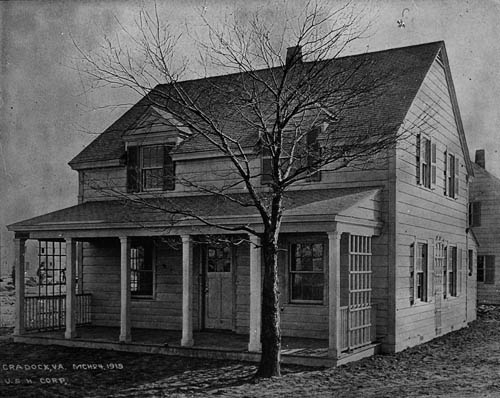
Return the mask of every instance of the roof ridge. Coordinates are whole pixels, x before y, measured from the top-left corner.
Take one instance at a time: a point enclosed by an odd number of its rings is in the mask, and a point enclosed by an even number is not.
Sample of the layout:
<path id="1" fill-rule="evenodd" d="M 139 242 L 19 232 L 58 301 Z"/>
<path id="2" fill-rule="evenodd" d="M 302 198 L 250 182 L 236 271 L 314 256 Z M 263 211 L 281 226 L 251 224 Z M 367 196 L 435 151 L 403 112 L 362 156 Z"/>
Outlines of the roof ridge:
<path id="1" fill-rule="evenodd" d="M 354 58 L 369 55 L 379 54 L 381 53 L 399 51 L 405 49 L 428 46 L 439 44 L 442 45 L 444 44 L 444 40 L 440 40 L 436 41 L 416 44 L 412 45 L 390 48 L 368 52 L 361 52 L 359 53 L 325 59 L 316 61 L 306 61 L 301 64 L 304 65 L 311 64 L 315 62 L 324 62 L 336 60 Z M 227 77 L 241 75 L 249 73 L 249 70 L 244 72 L 237 72 L 203 77 L 183 80 L 177 82 L 175 83 L 181 84 L 214 79 L 223 77 Z M 279 66 L 274 66 L 276 67 L 272 67 L 257 69 L 253 69 L 252 72 L 259 72 L 268 71 L 280 68 Z M 155 86 L 151 91 L 170 86 L 172 83 L 162 83 Z"/>

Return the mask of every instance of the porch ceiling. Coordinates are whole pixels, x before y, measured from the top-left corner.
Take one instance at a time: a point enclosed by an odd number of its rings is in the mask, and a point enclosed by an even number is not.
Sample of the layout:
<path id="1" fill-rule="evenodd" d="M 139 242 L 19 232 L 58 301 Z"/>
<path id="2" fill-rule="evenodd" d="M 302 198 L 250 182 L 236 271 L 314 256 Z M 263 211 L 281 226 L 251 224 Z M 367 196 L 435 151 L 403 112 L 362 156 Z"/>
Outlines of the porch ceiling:
<path id="1" fill-rule="evenodd" d="M 183 213 L 189 211 L 213 223 L 224 225 L 247 224 L 258 225 L 260 217 L 255 207 L 248 205 L 251 199 L 248 194 L 233 194 L 232 200 L 222 197 L 203 195 L 154 198 L 144 198 L 133 200 L 91 201 L 9 225 L 8 230 L 16 232 L 72 231 L 160 228 L 167 228 L 171 231 L 184 228 L 200 228 L 206 226 L 202 221 Z M 283 224 L 329 222 L 348 219 L 368 223 L 378 222 L 377 196 L 381 188 L 353 188 L 306 190 L 289 191 L 286 195 L 284 202 L 285 207 Z"/>

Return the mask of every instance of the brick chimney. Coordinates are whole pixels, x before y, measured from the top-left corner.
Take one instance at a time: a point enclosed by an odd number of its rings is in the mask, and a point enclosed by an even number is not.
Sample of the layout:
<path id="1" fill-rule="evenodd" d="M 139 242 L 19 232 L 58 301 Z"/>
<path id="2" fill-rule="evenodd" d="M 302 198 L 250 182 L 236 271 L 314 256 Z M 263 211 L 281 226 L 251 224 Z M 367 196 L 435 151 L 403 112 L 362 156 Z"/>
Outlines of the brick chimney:
<path id="1" fill-rule="evenodd" d="M 301 46 L 295 46 L 287 48 L 286 61 L 286 65 L 289 65 L 293 63 L 301 63 L 302 61 L 302 50 Z"/>
<path id="2" fill-rule="evenodd" d="M 475 151 L 475 163 L 484 169 L 485 169 L 485 151 L 484 149 L 480 149 Z"/>

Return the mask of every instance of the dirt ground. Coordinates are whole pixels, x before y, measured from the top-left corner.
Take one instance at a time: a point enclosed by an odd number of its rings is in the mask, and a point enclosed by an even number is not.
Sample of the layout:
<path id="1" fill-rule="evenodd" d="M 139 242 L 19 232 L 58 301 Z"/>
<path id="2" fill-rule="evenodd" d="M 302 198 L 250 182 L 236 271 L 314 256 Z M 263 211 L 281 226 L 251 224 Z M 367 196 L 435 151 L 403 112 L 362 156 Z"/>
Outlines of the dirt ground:
<path id="1" fill-rule="evenodd" d="M 466 328 L 397 354 L 377 356 L 336 368 L 318 370 L 302 367 L 283 367 L 283 377 L 269 380 L 253 381 L 252 376 L 256 369 L 254 364 L 230 361 L 214 361 L 154 355 L 123 353 L 101 350 L 95 350 L 15 344 L 9 341 L 0 341 L 0 397 L 264 397 L 491 397 L 500 397 L 500 308 L 486 307 L 481 309 L 478 320 Z"/>

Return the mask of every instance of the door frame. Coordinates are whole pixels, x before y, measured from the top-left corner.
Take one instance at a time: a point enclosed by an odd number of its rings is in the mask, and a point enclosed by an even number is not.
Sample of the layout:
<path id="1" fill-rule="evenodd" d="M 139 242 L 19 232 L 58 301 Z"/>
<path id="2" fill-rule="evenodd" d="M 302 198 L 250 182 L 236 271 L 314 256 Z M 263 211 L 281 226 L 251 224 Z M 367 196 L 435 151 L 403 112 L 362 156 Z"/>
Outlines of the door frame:
<path id="1" fill-rule="evenodd" d="M 198 260 L 200 268 L 200 323 L 201 329 L 210 331 L 215 330 L 219 330 L 216 328 L 211 328 L 207 327 L 207 311 L 208 289 L 208 249 L 211 244 L 208 242 L 204 242 L 204 244 L 200 245 L 199 258 Z M 219 329 L 220 330 L 225 330 L 236 331 L 236 303 L 237 295 L 236 290 L 237 255 L 236 245 L 229 243 L 231 252 L 231 290 L 232 304 L 231 309 L 232 313 L 230 319 L 231 324 L 229 329 Z"/>

